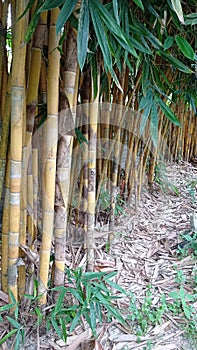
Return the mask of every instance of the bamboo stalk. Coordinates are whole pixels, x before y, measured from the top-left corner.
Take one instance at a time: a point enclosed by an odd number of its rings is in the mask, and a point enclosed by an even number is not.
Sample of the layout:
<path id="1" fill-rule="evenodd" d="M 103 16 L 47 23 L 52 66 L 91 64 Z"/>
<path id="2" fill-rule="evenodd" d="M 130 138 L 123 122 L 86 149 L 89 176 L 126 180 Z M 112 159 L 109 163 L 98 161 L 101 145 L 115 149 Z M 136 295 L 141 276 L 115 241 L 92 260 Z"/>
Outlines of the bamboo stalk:
<path id="1" fill-rule="evenodd" d="M 93 86 L 93 78 L 92 81 L 92 98 L 91 96 L 92 103 L 90 103 L 89 122 L 89 126 L 90 130 L 89 134 L 88 153 L 88 230 L 86 239 L 87 249 L 87 265 L 86 267 L 87 271 L 93 271 L 94 267 L 94 232 L 95 220 L 96 198 L 96 161 L 97 151 L 96 153 L 97 145 L 97 133 L 98 111 L 98 107 L 100 84 L 100 65 L 98 68 L 98 92 L 96 97 L 94 101 L 93 100 L 94 93 Z"/>
<path id="2" fill-rule="evenodd" d="M 13 53 L 12 74 L 12 86 L 11 99 L 12 103 L 11 114 L 11 139 L 10 156 L 11 160 L 10 173 L 10 200 L 9 233 L 9 247 L 8 270 L 8 286 L 17 301 L 18 298 L 18 282 L 17 284 L 18 272 L 19 243 L 20 221 L 20 200 L 21 182 L 22 146 L 23 124 L 23 116 L 24 108 L 23 110 L 24 100 L 24 90 L 26 46 L 20 44 L 23 40 L 27 26 L 27 15 L 15 23 L 15 44 Z M 24 11 L 26 4 L 24 0 L 22 1 L 16 0 L 16 10 L 17 18 Z"/>
<path id="3" fill-rule="evenodd" d="M 8 274 L 7 276 L 8 270 L 8 258 L 9 228 L 9 207 L 10 187 L 10 157 L 8 153 L 6 169 L 5 188 L 5 195 L 3 212 L 2 227 L 2 234 L 1 255 L 1 287 L 3 292 L 8 293 Z"/>
<path id="4" fill-rule="evenodd" d="M 57 154 L 57 167 L 56 180 L 55 203 L 55 237 L 55 260 L 54 281 L 54 285 L 57 286 L 64 285 L 65 269 L 65 254 L 66 234 L 68 215 L 69 193 L 70 178 L 71 162 L 72 142 L 74 131 L 74 125 L 73 118 L 71 112 L 69 108 L 69 104 L 67 98 L 65 94 L 61 93 L 60 95 L 59 124 L 59 134 Z"/>
<path id="5" fill-rule="evenodd" d="M 45 161 L 43 165 L 44 169 L 43 188 L 43 226 L 42 243 L 40 255 L 40 265 L 39 276 L 38 293 L 43 296 L 38 300 L 42 305 L 46 304 L 47 286 L 49 271 L 50 256 L 53 233 L 54 207 L 55 187 L 56 165 L 57 140 L 58 134 L 58 108 L 59 82 L 60 60 L 60 55 L 57 49 L 59 39 L 56 34 L 56 23 L 59 12 L 58 8 L 51 11 L 49 35 L 48 58 L 48 82 L 47 111 L 48 115 L 47 120 L 45 123 L 46 135 L 46 144 Z"/>
<path id="6" fill-rule="evenodd" d="M 6 94 L 5 108 L 4 109 L 2 125 L 1 139 L 0 156 L 0 198 L 2 198 L 2 192 L 5 175 L 6 159 L 8 146 L 9 128 L 10 123 L 11 107 L 11 79 L 9 76 L 8 86 L 8 90 Z"/>

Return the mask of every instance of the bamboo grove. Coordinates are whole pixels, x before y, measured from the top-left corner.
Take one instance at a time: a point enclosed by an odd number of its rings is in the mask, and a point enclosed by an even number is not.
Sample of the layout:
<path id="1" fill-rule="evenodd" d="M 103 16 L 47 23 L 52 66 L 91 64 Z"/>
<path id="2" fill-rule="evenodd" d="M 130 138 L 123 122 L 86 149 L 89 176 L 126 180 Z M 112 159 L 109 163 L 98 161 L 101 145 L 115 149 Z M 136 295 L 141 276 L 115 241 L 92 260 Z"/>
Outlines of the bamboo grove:
<path id="1" fill-rule="evenodd" d="M 48 280 L 55 286 L 63 285 L 65 276 L 65 247 L 71 237 L 74 243 L 78 238 L 78 228 L 82 233 L 88 271 L 94 270 L 94 232 L 100 209 L 102 196 L 109 198 L 109 243 L 113 241 L 116 201 L 121 198 L 126 204 L 139 201 L 145 175 L 151 188 L 154 181 L 155 168 L 161 159 L 169 162 L 183 160 L 189 161 L 197 155 L 196 88 L 197 68 L 195 46 L 197 17 L 194 0 L 184 3 L 177 1 L 98 1 L 94 0 L 70 1 L 46 1 L 6 0 L 0 2 L 0 35 L 1 45 L 0 56 L 1 144 L 0 151 L 0 197 L 3 204 L 1 243 L 1 289 L 7 293 L 10 289 L 17 300 L 23 298 L 27 285 L 33 287 L 33 278 L 38 280 L 38 294 L 43 294 L 39 303 L 46 304 Z M 55 257 L 51 266 L 51 254 Z"/>

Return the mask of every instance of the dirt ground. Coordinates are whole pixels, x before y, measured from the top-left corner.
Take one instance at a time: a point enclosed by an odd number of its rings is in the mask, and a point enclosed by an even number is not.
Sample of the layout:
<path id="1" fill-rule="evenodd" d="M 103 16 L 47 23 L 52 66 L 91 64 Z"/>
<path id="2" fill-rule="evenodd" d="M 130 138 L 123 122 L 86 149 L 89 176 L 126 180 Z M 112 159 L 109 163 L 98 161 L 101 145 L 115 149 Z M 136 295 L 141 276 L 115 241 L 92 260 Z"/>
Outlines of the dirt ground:
<path id="1" fill-rule="evenodd" d="M 177 254 L 177 249 L 172 248 L 183 239 L 181 235 L 185 232 L 191 232 L 192 217 L 197 210 L 197 168 L 195 164 L 180 162 L 181 163 L 168 165 L 163 175 L 163 181 L 161 185 L 156 185 L 150 192 L 145 184 L 139 203 L 135 203 L 135 195 L 131 205 L 125 206 L 125 213 L 118 217 L 112 245 L 109 252 L 105 251 L 108 229 L 107 225 L 97 225 L 96 230 L 96 271 L 111 271 L 116 270 L 117 274 L 114 281 L 135 297 L 136 309 L 141 310 L 144 298 L 151 289 L 151 308 L 155 310 L 161 306 L 163 296 L 167 303 L 173 303 L 173 298 L 169 296 L 170 292 L 180 290 L 180 284 L 189 295 L 197 294 L 197 276 L 195 280 L 197 273 L 197 258 L 193 257 L 194 250 L 190 249 L 188 254 L 183 255 Z M 113 320 L 99 327 L 97 331 L 98 337 L 97 341 L 91 340 L 91 331 L 85 327 L 77 327 L 74 333 L 68 336 L 66 344 L 55 333 L 43 334 L 31 335 L 25 342 L 25 349 L 32 350 L 36 349 L 79 350 L 125 350 L 129 349 L 146 350 L 192 350 L 197 349 L 197 337 L 186 334 L 187 320 L 183 313 L 177 315 L 165 311 L 162 315 L 160 324 L 148 325 L 146 334 L 140 337 L 136 335 L 137 321 L 128 320 L 126 327 Z M 67 246 L 67 267 L 72 268 L 79 266 L 85 266 L 85 258 L 81 244 L 77 246 Z M 114 305 L 126 315 L 130 305 L 128 297 L 122 296 Z M 2 350 L 11 349 L 11 344 L 3 343 Z M 197 310 L 197 299 L 192 305 Z M 117 295 L 121 294 L 117 291 Z"/>

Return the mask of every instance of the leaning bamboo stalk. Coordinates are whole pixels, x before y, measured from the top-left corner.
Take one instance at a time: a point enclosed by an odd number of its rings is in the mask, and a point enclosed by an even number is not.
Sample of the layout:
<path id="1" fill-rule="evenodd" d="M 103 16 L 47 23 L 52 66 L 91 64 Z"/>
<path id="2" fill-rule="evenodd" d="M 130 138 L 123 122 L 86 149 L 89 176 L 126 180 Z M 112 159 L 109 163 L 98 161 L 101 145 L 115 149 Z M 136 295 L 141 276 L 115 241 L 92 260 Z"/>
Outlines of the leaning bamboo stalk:
<path id="1" fill-rule="evenodd" d="M 48 281 L 50 256 L 53 233 L 54 207 L 55 187 L 56 165 L 57 138 L 58 136 L 58 109 L 59 81 L 60 59 L 60 55 L 57 48 L 59 39 L 56 34 L 56 23 L 59 12 L 59 9 L 51 10 L 49 35 L 48 58 L 48 84 L 47 107 L 48 116 L 44 126 L 46 130 L 46 147 L 45 160 L 43 165 L 44 169 L 43 188 L 43 227 L 42 242 L 40 256 L 40 263 L 39 278 L 38 291 L 39 295 L 43 294 L 39 300 L 42 305 L 46 304 L 47 283 Z"/>
<path id="2" fill-rule="evenodd" d="M 25 69 L 26 46 L 20 44 L 24 39 L 25 32 L 27 27 L 27 16 L 25 16 L 19 21 L 15 23 L 15 45 L 13 54 L 12 73 L 12 87 L 11 100 L 12 104 L 11 113 L 11 127 L 10 156 L 11 160 L 10 173 L 10 197 L 9 238 L 8 276 L 8 286 L 17 301 L 18 297 L 18 285 L 17 281 L 18 275 L 18 266 L 17 266 L 19 254 L 19 243 L 20 221 L 20 202 L 21 180 L 22 158 L 22 144 L 23 126 L 24 100 L 25 96 L 24 91 Z M 16 4 L 17 18 L 24 10 L 26 5 L 25 1 L 16 0 Z"/>

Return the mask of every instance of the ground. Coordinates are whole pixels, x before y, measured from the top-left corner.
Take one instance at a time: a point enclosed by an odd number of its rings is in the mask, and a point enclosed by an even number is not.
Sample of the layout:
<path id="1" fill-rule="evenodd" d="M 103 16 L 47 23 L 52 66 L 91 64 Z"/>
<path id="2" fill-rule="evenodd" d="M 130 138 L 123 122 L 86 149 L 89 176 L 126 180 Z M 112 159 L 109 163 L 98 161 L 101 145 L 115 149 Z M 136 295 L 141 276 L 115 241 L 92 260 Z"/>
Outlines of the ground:
<path id="1" fill-rule="evenodd" d="M 96 227 L 96 271 L 117 271 L 114 281 L 130 294 L 125 296 L 119 291 L 114 292 L 121 298 L 113 302 L 114 308 L 119 309 L 127 320 L 125 325 L 120 324 L 117 320 L 105 318 L 105 322 L 97 329 L 98 337 L 96 341 L 92 340 L 91 333 L 84 320 L 84 327 L 78 325 L 73 334 L 68 336 L 66 343 L 59 339 L 56 333 L 51 330 L 48 335 L 37 332 L 37 336 L 31 332 L 25 343 L 25 349 L 32 350 L 37 349 L 80 350 L 117 350 L 121 349 L 156 350 L 190 350 L 197 349 L 197 337 L 195 333 L 197 329 L 197 320 L 195 315 L 197 307 L 197 259 L 195 255 L 197 250 L 191 236 L 194 232 L 192 217 L 197 210 L 196 190 L 197 186 L 197 167 L 189 163 L 182 162 L 169 165 L 164 169 L 158 171 L 157 179 L 160 184 L 155 185 L 150 191 L 145 182 L 140 199 L 137 203 L 134 196 L 131 205 L 127 205 L 124 209 L 124 213 L 117 218 L 114 239 L 109 251 L 106 245 L 108 227 L 105 225 Z M 85 258 L 81 244 L 67 248 L 67 267 L 74 268 L 85 265 Z M 191 244 L 178 248 L 177 243 L 182 241 L 184 232 L 187 240 L 192 239 Z M 6 343 L 2 344 L 2 350 L 11 349 L 11 344 Z M 1 334 L 6 330 L 4 325 Z"/>

